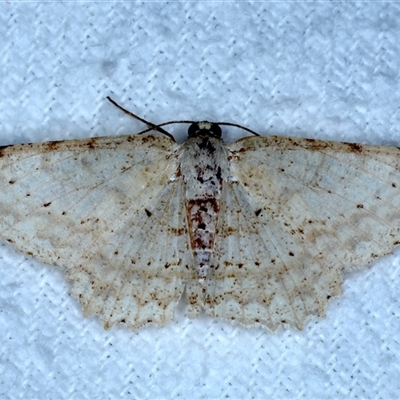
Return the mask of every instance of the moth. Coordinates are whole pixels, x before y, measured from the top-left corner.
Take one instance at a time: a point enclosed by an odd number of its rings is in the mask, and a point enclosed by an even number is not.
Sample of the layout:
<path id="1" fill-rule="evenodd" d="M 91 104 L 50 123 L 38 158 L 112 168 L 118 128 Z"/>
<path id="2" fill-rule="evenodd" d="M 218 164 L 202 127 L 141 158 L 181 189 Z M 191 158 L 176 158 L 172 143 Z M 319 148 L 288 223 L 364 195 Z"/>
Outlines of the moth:
<path id="1" fill-rule="evenodd" d="M 220 124 L 190 121 L 187 140 L 179 144 L 162 127 L 135 116 L 149 126 L 143 134 L 0 147 L 0 238 L 19 250 L 44 263 L 61 267 L 72 284 L 71 292 L 79 301 L 86 316 L 97 314 L 106 328 L 122 323 L 134 331 L 147 324 L 164 325 L 173 319 L 176 306 L 182 296 L 186 296 L 188 317 L 193 318 L 204 312 L 211 317 L 235 321 L 246 326 L 261 325 L 273 331 L 285 323 L 301 329 L 309 316 L 323 316 L 329 299 L 340 294 L 342 281 L 346 272 L 370 263 L 376 258 L 390 253 L 400 242 L 400 150 L 396 148 L 331 142 L 297 138 L 251 135 L 228 145 L 222 141 Z"/>

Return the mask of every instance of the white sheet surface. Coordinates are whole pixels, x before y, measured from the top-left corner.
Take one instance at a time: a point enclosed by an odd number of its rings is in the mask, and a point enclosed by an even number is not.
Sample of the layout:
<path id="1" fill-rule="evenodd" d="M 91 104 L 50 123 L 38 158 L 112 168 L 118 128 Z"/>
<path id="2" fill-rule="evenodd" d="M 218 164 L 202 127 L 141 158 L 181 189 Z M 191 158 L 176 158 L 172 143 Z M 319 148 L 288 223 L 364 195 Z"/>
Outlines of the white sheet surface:
<path id="1" fill-rule="evenodd" d="M 1 72 L 0 145 L 94 136 L 135 133 L 143 127 L 119 111 L 104 99 L 108 94 L 129 109 L 156 123 L 174 119 L 221 120 L 240 123 L 263 134 L 275 134 L 400 146 L 399 76 L 400 66 L 400 7 L 399 3 L 255 2 L 148 2 L 144 3 L 128 2 L 9 2 L 0 3 Z M 229 398 L 233 399 L 268 398 L 400 398 L 400 251 L 345 279 L 342 298 L 331 301 L 326 318 L 310 320 L 302 332 L 287 327 L 274 333 L 258 328 L 248 329 L 204 317 L 190 322 L 180 309 L 176 322 L 164 328 L 148 327 L 134 333 L 120 327 L 105 331 L 96 318 L 84 318 L 77 301 L 68 294 L 69 286 L 59 270 L 36 263 L 5 245 L 0 245 L 0 398 L 47 399 L 168 398 Z M 184 125 L 170 129 L 179 137 L 185 137 Z M 228 141 L 238 137 L 224 129 Z"/>

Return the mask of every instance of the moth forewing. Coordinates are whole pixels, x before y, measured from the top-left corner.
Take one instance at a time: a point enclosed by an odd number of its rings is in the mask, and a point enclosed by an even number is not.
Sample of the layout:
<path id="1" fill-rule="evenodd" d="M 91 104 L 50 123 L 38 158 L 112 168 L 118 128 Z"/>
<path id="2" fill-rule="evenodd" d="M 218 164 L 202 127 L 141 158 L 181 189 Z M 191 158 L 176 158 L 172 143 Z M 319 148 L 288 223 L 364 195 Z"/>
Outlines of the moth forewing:
<path id="1" fill-rule="evenodd" d="M 184 267 L 189 250 L 183 187 L 181 182 L 170 182 L 170 177 L 177 171 L 179 146 L 168 138 L 156 135 L 114 137 L 5 147 L 0 150 L 0 185 L 4 189 L 0 197 L 0 236 L 19 250 L 46 263 L 62 267 L 73 284 L 72 293 L 78 297 L 87 316 L 96 312 L 107 326 L 120 321 L 135 329 L 148 323 L 164 324 L 173 318 L 172 305 L 176 304 L 184 291 Z"/>
<path id="2" fill-rule="evenodd" d="M 254 203 L 255 219 L 263 220 L 259 236 L 264 242 L 264 256 L 268 258 L 265 270 L 277 269 L 273 274 L 275 282 L 280 281 L 281 290 L 274 289 L 274 293 L 286 292 L 288 301 L 298 308 L 292 307 L 301 323 L 308 314 L 323 315 L 327 302 L 332 296 L 339 295 L 343 272 L 368 264 L 377 257 L 388 254 L 400 241 L 400 198 L 399 194 L 400 176 L 399 170 L 400 150 L 395 148 L 317 141 L 295 138 L 262 137 L 244 139 L 229 146 L 232 155 L 231 166 L 236 177 Z M 260 278 L 260 293 L 267 293 L 262 287 L 272 280 L 270 272 L 265 275 L 266 281 Z"/>

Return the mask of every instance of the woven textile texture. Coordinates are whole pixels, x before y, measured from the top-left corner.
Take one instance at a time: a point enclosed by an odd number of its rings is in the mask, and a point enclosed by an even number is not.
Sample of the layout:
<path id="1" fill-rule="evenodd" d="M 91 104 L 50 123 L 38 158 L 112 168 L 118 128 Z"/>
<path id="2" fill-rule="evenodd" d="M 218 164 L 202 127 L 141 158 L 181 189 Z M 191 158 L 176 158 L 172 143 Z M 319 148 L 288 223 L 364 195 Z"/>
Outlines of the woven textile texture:
<path id="1" fill-rule="evenodd" d="M 142 125 L 125 115 L 104 99 L 109 95 L 130 110 L 155 123 L 176 119 L 224 121 L 240 123 L 260 133 L 400 146 L 400 91 L 398 77 L 400 66 L 400 7 L 399 3 L 253 2 L 114 2 L 3 2 L 0 6 L 1 59 L 0 145 L 140 132 Z M 310 320 L 303 331 L 283 327 L 274 333 L 258 328 L 247 328 L 203 317 L 193 321 L 186 319 L 184 307 L 179 307 L 174 323 L 162 328 L 146 327 L 134 333 L 119 327 L 105 331 L 96 317 L 84 318 L 78 302 L 69 295 L 69 286 L 58 269 L 38 263 L 3 243 L 0 248 L 0 398 L 49 399 L 166 398 L 231 398 L 235 399 L 266 398 L 400 398 L 400 255 L 399 250 L 346 278 L 342 297 L 331 301 L 325 318 Z M 230 142 L 243 133 L 224 128 L 224 137 Z M 174 126 L 170 131 L 180 139 L 185 137 L 185 126 Z"/>

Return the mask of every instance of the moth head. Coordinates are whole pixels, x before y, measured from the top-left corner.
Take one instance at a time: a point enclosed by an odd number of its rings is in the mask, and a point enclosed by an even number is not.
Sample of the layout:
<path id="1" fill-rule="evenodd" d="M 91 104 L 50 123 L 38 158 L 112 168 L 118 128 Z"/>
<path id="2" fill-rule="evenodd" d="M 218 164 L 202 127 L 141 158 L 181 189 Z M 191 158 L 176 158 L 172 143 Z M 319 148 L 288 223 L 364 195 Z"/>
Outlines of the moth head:
<path id="1" fill-rule="evenodd" d="M 188 134 L 189 138 L 194 137 L 201 136 L 205 136 L 214 137 L 220 139 L 222 134 L 221 127 L 217 124 L 205 121 L 201 121 L 203 122 L 198 122 L 192 123 L 188 129 Z"/>

